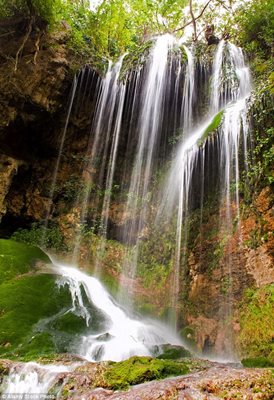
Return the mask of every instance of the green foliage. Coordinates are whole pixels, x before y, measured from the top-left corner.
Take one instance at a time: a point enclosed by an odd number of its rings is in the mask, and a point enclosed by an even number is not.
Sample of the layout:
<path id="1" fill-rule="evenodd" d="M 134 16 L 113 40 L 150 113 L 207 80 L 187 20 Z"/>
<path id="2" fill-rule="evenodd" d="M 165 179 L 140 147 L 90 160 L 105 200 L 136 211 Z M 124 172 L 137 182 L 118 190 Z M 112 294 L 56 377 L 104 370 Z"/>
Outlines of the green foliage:
<path id="1" fill-rule="evenodd" d="M 246 291 L 244 301 L 241 308 L 240 321 L 241 330 L 237 341 L 240 354 L 244 355 L 247 358 L 253 358 L 264 357 L 274 363 L 274 345 L 273 341 L 274 323 L 273 317 L 274 311 L 274 285 L 269 285 L 256 290 L 251 290 Z"/>
<path id="2" fill-rule="evenodd" d="M 130 386 L 157 379 L 162 379 L 171 376 L 183 375 L 189 372 L 189 367 L 187 362 L 178 362 L 170 360 L 162 360 L 145 357 L 132 357 L 125 361 L 115 363 L 111 363 L 104 374 L 105 385 L 104 383 L 103 386 L 111 389 L 125 389 Z"/>
<path id="3" fill-rule="evenodd" d="M 241 361 L 244 367 L 253 368 L 274 368 L 274 360 L 272 360 L 272 361 L 264 357 L 259 357 L 257 358 L 246 358 L 242 360 Z"/>
<path id="4" fill-rule="evenodd" d="M 16 241 L 25 243 L 33 245 L 41 245 L 48 249 L 53 249 L 57 251 L 62 251 L 67 249 L 64 243 L 64 239 L 62 234 L 58 226 L 54 225 L 46 227 L 38 223 L 33 223 L 30 229 L 19 229 L 15 232 L 13 234 L 11 238 Z"/>
<path id="5" fill-rule="evenodd" d="M 10 17 L 16 15 L 21 15 L 25 16 L 33 14 L 40 16 L 43 19 L 48 22 L 52 22 L 54 20 L 56 11 L 60 5 L 60 0 L 10 0 L 8 1 L 4 0 L 0 0 L 0 18 L 6 17 Z"/>
<path id="6" fill-rule="evenodd" d="M 143 240 L 140 244 L 138 266 L 137 274 L 142 277 L 144 285 L 149 288 L 153 284 L 162 287 L 169 274 L 172 267 L 172 256 L 174 252 L 175 246 L 174 233 L 170 230 L 164 231 L 154 230 L 149 234 L 149 240 Z"/>
<path id="7" fill-rule="evenodd" d="M 61 184 L 56 186 L 54 195 L 58 199 L 60 198 L 65 201 L 65 202 L 70 204 L 76 200 L 78 196 L 85 193 L 85 190 L 87 193 L 90 189 L 88 185 L 84 185 L 86 184 L 77 176 L 72 175 Z"/>
<path id="8" fill-rule="evenodd" d="M 268 55 L 273 45 L 274 27 L 274 5 L 273 0 L 253 0 L 250 2 L 246 2 L 241 5 L 240 6 L 235 14 L 235 19 L 232 24 L 237 24 L 237 35 L 240 40 L 247 50 L 253 53 L 256 52 L 260 52 Z"/>
<path id="9" fill-rule="evenodd" d="M 253 96 L 253 101 L 250 112 L 253 124 L 253 145 L 248 156 L 248 168 L 242 174 L 241 183 L 240 181 L 239 189 L 247 204 L 252 202 L 253 195 L 259 192 L 266 186 L 273 186 L 274 182 L 274 131 L 272 117 L 273 103 L 273 99 L 269 91 L 268 82 L 260 82 Z"/>

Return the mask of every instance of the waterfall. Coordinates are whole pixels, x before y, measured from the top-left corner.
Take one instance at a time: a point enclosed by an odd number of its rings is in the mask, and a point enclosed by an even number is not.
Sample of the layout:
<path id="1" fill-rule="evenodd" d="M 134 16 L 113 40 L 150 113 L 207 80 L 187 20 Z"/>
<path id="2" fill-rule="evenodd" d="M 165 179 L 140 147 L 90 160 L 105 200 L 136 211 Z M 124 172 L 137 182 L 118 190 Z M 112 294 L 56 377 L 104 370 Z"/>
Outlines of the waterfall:
<path id="1" fill-rule="evenodd" d="M 203 177 L 205 176 L 206 154 L 203 140 L 207 127 L 211 125 L 216 117 L 216 113 L 223 109 L 223 117 L 215 137 L 208 141 L 209 146 L 217 142 L 219 162 L 218 166 L 220 193 L 221 193 L 220 204 L 225 202 L 226 212 L 226 219 L 220 218 L 221 228 L 232 233 L 232 202 L 236 203 L 237 216 L 239 222 L 239 191 L 238 187 L 240 175 L 240 162 L 239 158 L 241 145 L 243 143 L 243 159 L 246 160 L 249 129 L 247 114 L 247 104 L 251 90 L 251 82 L 249 70 L 245 63 L 242 50 L 232 44 L 221 41 L 217 49 L 214 60 L 210 103 L 209 118 L 200 128 L 192 130 L 189 139 L 183 141 L 172 163 L 161 208 L 161 212 L 165 211 L 167 215 L 171 215 L 175 206 L 177 211 L 176 247 L 174 261 L 174 274 L 171 298 L 172 307 L 176 310 L 179 298 L 182 269 L 185 263 L 188 229 L 187 222 L 189 212 L 193 209 L 192 198 L 192 190 L 194 174 L 198 174 Z M 199 180 L 201 186 L 200 193 L 203 197 L 204 181 Z M 235 184 L 235 193 L 233 198 L 231 192 L 231 184 Z M 232 305 L 232 299 L 229 299 L 228 304 Z"/>
<path id="2" fill-rule="evenodd" d="M 199 86 L 194 48 L 184 45 L 170 35 L 164 35 L 153 39 L 145 62 L 120 77 L 126 54 L 115 63 L 109 62 L 105 77 L 99 79 L 95 95 L 96 101 L 85 158 L 82 167 L 85 190 L 78 195 L 74 208 L 80 211 L 74 243 L 73 264 L 77 265 L 80 259 L 82 227 L 89 224 L 91 204 L 99 216 L 98 240 L 93 271 L 97 278 L 88 276 L 76 269 L 57 263 L 62 276 L 58 284 L 68 286 L 72 297 L 72 312 L 83 318 L 90 333 L 81 339 L 81 344 L 77 349 L 80 355 L 90 360 L 122 359 L 133 354 L 151 355 L 151 345 L 173 339 L 169 334 L 160 335 L 161 329 L 132 317 L 120 307 L 110 297 L 98 280 L 102 265 L 99 255 L 105 250 L 110 235 L 111 209 L 113 202 L 113 187 L 118 176 L 118 182 L 123 191 L 124 200 L 121 221 L 117 236 L 126 249 L 120 260 L 120 287 L 119 302 L 129 309 L 133 306 L 135 285 L 138 279 L 138 270 L 141 244 L 149 241 L 149 233 L 162 227 L 163 222 L 168 225 L 174 238 L 174 248 L 167 263 L 172 264 L 172 270 L 169 275 L 169 305 L 172 309 L 169 322 L 175 332 L 178 327 L 179 307 L 188 255 L 189 231 L 188 221 L 194 208 L 198 205 L 201 210 L 201 222 L 209 175 L 208 168 L 213 165 L 211 158 L 216 156 L 215 171 L 211 171 L 219 198 L 220 210 L 225 208 L 225 216 L 220 214 L 220 231 L 232 232 L 234 208 L 240 221 L 239 200 L 240 159 L 245 160 L 248 148 L 249 124 L 247 114 L 247 105 L 251 89 L 251 82 L 249 70 L 245 63 L 242 50 L 229 42 L 221 41 L 215 52 L 210 79 L 211 85 L 206 104 L 207 112 L 198 118 L 196 109 L 200 93 L 206 88 Z M 84 101 L 79 94 L 91 96 L 85 74 L 75 76 L 53 182 L 54 189 L 67 130 L 73 107 L 80 111 Z M 92 332 L 92 315 L 85 299 L 98 308 L 106 318 L 105 329 L 99 332 Z M 165 182 L 152 189 L 154 174 L 170 165 Z M 216 123 L 216 119 L 221 119 L 213 134 L 208 136 L 209 128 Z M 232 299 L 226 297 L 224 301 L 231 307 Z M 169 140 L 175 136 L 174 143 L 169 148 Z M 126 293 L 122 286 L 126 281 Z M 236 189 L 231 192 L 232 184 Z M 230 308 L 225 315 L 231 314 Z"/>

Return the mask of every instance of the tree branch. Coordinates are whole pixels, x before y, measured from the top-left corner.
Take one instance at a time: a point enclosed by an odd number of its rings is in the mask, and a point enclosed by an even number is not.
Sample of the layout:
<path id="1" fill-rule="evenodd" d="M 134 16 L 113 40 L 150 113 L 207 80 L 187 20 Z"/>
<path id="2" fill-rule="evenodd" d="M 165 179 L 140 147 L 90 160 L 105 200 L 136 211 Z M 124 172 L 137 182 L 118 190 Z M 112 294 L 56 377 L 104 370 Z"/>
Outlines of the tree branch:
<path id="1" fill-rule="evenodd" d="M 193 28 L 194 32 L 194 40 L 196 43 L 197 39 L 197 33 L 196 22 L 195 17 L 193 11 L 192 4 L 192 0 L 189 0 L 190 16 L 191 14 Z"/>
<path id="2" fill-rule="evenodd" d="M 213 0 L 209 0 L 205 5 L 197 17 L 194 17 L 195 21 L 199 19 L 203 14 L 208 6 L 211 2 Z M 182 27 L 178 28 L 172 32 L 174 33 L 184 29 L 188 26 L 192 24 L 193 22 L 192 18 L 191 21 L 189 21 L 184 25 Z"/>

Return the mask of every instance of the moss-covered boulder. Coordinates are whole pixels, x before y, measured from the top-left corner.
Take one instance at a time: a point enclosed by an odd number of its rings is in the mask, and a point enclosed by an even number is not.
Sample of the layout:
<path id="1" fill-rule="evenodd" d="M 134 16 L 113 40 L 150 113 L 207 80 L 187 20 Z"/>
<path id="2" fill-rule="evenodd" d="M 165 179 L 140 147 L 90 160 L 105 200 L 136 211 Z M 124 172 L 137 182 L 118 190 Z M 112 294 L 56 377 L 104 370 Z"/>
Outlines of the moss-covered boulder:
<path id="1" fill-rule="evenodd" d="M 264 357 L 259 357 L 255 358 L 246 358 L 242 360 L 241 361 L 241 362 L 244 367 L 251 368 L 274 368 L 274 361 Z"/>
<path id="2" fill-rule="evenodd" d="M 38 262 L 43 264 L 50 262 L 49 258 L 43 251 L 36 247 L 8 240 L 0 240 L 0 357 L 32 359 L 42 355 L 58 352 L 53 335 L 45 330 L 37 328 L 38 322 L 59 314 L 64 310 L 68 310 L 71 306 L 71 299 L 69 291 L 65 288 L 58 288 L 55 282 L 56 279 L 54 275 L 39 273 Z"/>
<path id="3" fill-rule="evenodd" d="M 177 376 L 189 373 L 192 368 L 191 362 L 187 360 L 181 361 L 165 360 L 161 360 L 149 357 L 139 357 L 135 356 L 120 362 L 116 362 L 86 363 L 77 368 L 72 375 L 71 375 L 62 389 L 62 398 L 69 398 L 70 394 L 75 393 L 79 394 L 82 390 L 86 390 L 83 386 L 83 379 L 80 377 L 88 376 L 88 389 L 99 387 L 112 390 L 126 389 L 131 386 L 150 381 L 162 379 L 171 376 Z"/>
<path id="4" fill-rule="evenodd" d="M 125 361 L 114 363 L 110 363 L 103 376 L 105 381 L 105 387 L 116 389 L 126 388 L 130 386 L 157 379 L 162 379 L 171 376 L 176 376 L 185 374 L 189 372 L 189 367 L 186 363 L 169 360 L 161 360 L 148 357 L 132 357 Z"/>

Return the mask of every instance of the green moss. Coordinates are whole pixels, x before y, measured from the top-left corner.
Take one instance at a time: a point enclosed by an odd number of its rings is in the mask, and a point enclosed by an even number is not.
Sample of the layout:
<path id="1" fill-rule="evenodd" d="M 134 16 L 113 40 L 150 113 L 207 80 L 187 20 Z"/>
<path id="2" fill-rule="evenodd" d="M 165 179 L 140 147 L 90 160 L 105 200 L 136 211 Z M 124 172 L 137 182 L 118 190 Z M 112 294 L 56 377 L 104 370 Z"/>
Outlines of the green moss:
<path id="1" fill-rule="evenodd" d="M 207 127 L 203 133 L 201 137 L 198 141 L 198 145 L 201 146 L 205 141 L 211 133 L 215 132 L 219 127 L 221 123 L 224 112 L 224 110 L 222 110 L 216 114 L 213 118 L 210 123 Z"/>
<path id="2" fill-rule="evenodd" d="M 79 333 L 84 331 L 86 328 L 86 323 L 84 319 L 79 317 L 71 312 L 68 312 L 55 319 L 51 325 L 53 327 L 59 331 L 68 333 L 73 334 Z"/>
<path id="3" fill-rule="evenodd" d="M 185 374 L 189 372 L 189 367 L 187 362 L 178 362 L 170 360 L 165 360 L 155 359 L 148 357 L 132 357 L 125 361 L 115 363 L 111 363 L 104 374 L 104 378 L 105 382 L 104 386 L 113 389 L 124 389 L 130 386 L 157 379 L 162 379 L 171 376 L 176 376 Z"/>
<path id="4" fill-rule="evenodd" d="M 22 345 L 18 346 L 14 355 L 19 358 L 23 361 L 27 362 L 33 360 L 38 358 L 36 357 L 45 357 L 49 355 L 57 353 L 57 349 L 53 338 L 50 334 L 46 332 L 41 333 L 35 334 L 29 340 L 22 343 Z"/>
<path id="5" fill-rule="evenodd" d="M 164 345 L 162 348 L 163 353 L 158 356 L 157 355 L 157 359 L 163 359 L 161 360 L 167 359 L 172 360 L 176 360 L 187 357 L 191 358 L 191 353 L 183 347 L 181 346 Z"/>
<path id="6" fill-rule="evenodd" d="M 76 323 L 72 324 L 71 318 L 68 324 L 66 320 L 69 316 L 63 315 L 71 306 L 71 295 L 66 287 L 58 289 L 55 283 L 55 275 L 39 274 L 35 264 L 38 260 L 48 263 L 50 262 L 48 256 L 44 253 L 39 248 L 10 240 L 0 240 L 0 354 L 2 357 L 19 358 L 26 360 L 33 359 L 45 354 L 60 352 L 56 338 L 57 333 L 62 332 L 62 328 L 70 333 L 75 327 Z M 45 323 L 41 325 L 41 321 L 52 320 L 59 326 L 48 329 Z M 61 318 L 62 314 L 64 319 L 59 321 L 57 317 Z"/>
<path id="7" fill-rule="evenodd" d="M 246 358 L 242 360 L 241 361 L 244 367 L 253 368 L 266 368 L 271 367 L 269 368 L 274 368 L 274 359 L 272 360 L 269 359 L 264 357 L 259 357 L 255 358 Z"/>
<path id="8" fill-rule="evenodd" d="M 28 344 L 31 343 L 35 325 L 42 318 L 50 317 L 58 312 L 65 306 L 69 307 L 71 303 L 70 295 L 66 289 L 58 289 L 55 284 L 55 277 L 48 275 L 25 275 L 0 284 L 0 354 L 7 356 L 21 354 L 29 350 L 33 353 L 35 348 L 38 354 L 44 353 L 44 349 L 39 340 L 35 340 L 29 347 Z M 46 353 L 49 349 L 51 352 L 55 351 L 55 346 L 50 346 L 48 340 L 45 344 Z"/>
<path id="9" fill-rule="evenodd" d="M 50 262 L 49 258 L 43 251 L 36 247 L 28 245 L 11 240 L 0 239 L 0 284 L 5 281 L 9 279 L 13 278 L 21 274 L 30 272 L 35 270 L 34 266 L 37 260 L 40 260 L 46 262 Z"/>
<path id="10" fill-rule="evenodd" d="M 250 289 L 246 291 L 240 313 L 240 322 L 241 330 L 237 339 L 237 343 L 240 354 L 246 358 L 259 358 L 263 357 L 268 359 L 272 362 L 274 362 L 274 344 L 273 339 L 274 325 L 274 321 L 273 317 L 274 313 L 274 284 L 263 287 L 257 290 L 252 290 Z"/>

